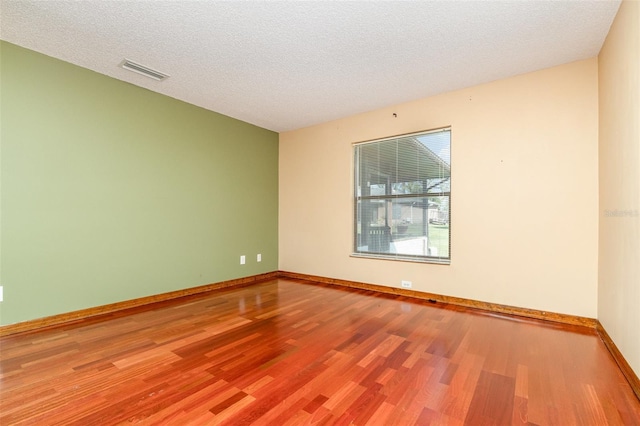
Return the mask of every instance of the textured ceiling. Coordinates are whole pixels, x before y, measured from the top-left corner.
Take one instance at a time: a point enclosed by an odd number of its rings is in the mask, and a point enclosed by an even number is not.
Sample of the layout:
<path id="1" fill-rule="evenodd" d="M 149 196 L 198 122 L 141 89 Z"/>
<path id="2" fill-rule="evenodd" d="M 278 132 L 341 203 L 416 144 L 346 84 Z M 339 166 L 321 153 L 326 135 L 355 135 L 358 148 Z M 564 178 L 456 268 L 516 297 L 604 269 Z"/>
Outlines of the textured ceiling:
<path id="1" fill-rule="evenodd" d="M 600 49 L 619 6 L 619 1 L 513 1 L 332 2 L 148 1 L 26 1 L 0 0 L 0 38 L 9 42 L 274 131 L 286 131 L 490 81 L 596 56 Z M 124 57 L 171 75 L 159 83 L 118 67 Z"/>

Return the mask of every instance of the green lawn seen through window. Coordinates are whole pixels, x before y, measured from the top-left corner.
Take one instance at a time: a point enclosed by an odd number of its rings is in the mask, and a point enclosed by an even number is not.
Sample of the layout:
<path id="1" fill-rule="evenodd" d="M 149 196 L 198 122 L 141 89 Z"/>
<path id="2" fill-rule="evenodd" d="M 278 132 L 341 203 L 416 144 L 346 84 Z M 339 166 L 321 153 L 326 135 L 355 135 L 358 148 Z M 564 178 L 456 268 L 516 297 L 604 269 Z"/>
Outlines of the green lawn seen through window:
<path id="1" fill-rule="evenodd" d="M 429 247 L 436 247 L 438 251 L 438 256 L 448 257 L 449 241 L 449 224 L 443 225 L 429 224 Z M 417 237 L 422 236 L 422 224 L 409 224 L 406 234 L 398 237 L 402 238 Z"/>

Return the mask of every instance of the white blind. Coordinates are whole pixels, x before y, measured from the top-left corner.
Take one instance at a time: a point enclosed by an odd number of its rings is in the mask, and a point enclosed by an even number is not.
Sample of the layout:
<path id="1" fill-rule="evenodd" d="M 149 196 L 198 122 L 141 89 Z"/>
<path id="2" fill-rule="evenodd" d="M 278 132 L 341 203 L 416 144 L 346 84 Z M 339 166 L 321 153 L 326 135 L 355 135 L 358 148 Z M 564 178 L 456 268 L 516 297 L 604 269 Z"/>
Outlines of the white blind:
<path id="1" fill-rule="evenodd" d="M 355 225 L 354 252 L 361 255 L 445 262 L 450 259 L 451 149 L 451 130 L 448 128 L 363 143 L 355 144 Z"/>

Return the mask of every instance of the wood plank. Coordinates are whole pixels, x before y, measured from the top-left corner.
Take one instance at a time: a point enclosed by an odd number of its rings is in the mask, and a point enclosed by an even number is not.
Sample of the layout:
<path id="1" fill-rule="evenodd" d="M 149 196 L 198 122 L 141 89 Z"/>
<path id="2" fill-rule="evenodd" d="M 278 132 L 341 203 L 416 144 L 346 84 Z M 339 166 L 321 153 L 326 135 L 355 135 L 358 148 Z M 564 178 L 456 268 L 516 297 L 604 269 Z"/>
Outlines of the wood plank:
<path id="1" fill-rule="evenodd" d="M 12 324 L 0 326 L 0 337 L 18 333 L 28 332 L 45 328 L 78 321 L 85 321 L 89 318 L 96 317 L 128 310 L 135 308 L 200 294 L 231 287 L 250 285 L 259 282 L 269 280 L 276 278 L 279 274 L 277 271 L 268 273 L 194 287 L 124 301 L 60 314 Z"/>
<path id="2" fill-rule="evenodd" d="M 597 322 L 596 329 L 603 342 L 618 365 L 624 376 L 634 391 L 638 399 L 640 399 L 640 379 L 633 370 L 615 344 L 600 322 Z"/>
<path id="3" fill-rule="evenodd" d="M 400 295 L 412 298 L 450 304 L 500 314 L 505 314 L 566 324 L 595 328 L 597 321 L 596 319 L 565 314 L 499 304 L 431 293 L 359 282 L 284 271 L 279 271 L 278 277 L 288 279 L 304 281 L 311 283 L 318 283 L 348 287 L 395 295 Z"/>
<path id="4" fill-rule="evenodd" d="M 357 425 L 404 424 L 640 424 L 640 401 L 594 329 L 480 313 L 475 309 L 352 288 L 283 279 L 277 279 L 159 303 L 125 313 L 0 337 L 0 424 L 118 424 L 136 422 L 147 424 L 296 424 Z"/>

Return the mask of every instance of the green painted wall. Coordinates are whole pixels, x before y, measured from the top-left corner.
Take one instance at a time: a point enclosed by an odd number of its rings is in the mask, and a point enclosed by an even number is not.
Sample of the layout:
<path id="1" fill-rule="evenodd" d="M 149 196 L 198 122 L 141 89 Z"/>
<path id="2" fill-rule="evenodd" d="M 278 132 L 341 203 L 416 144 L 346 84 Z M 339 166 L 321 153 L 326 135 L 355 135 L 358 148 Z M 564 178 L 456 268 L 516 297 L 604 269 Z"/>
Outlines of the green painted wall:
<path id="1" fill-rule="evenodd" d="M 9 324 L 90 307 L 277 270 L 278 160 L 278 134 L 96 73 L 4 42 L 0 43 L 1 231 L 0 283 L 4 286 L 4 302 L 0 303 L 0 324 Z M 247 265 L 239 265 L 239 256 L 247 255 Z M 262 253 L 263 262 L 256 262 L 256 254 Z"/>

